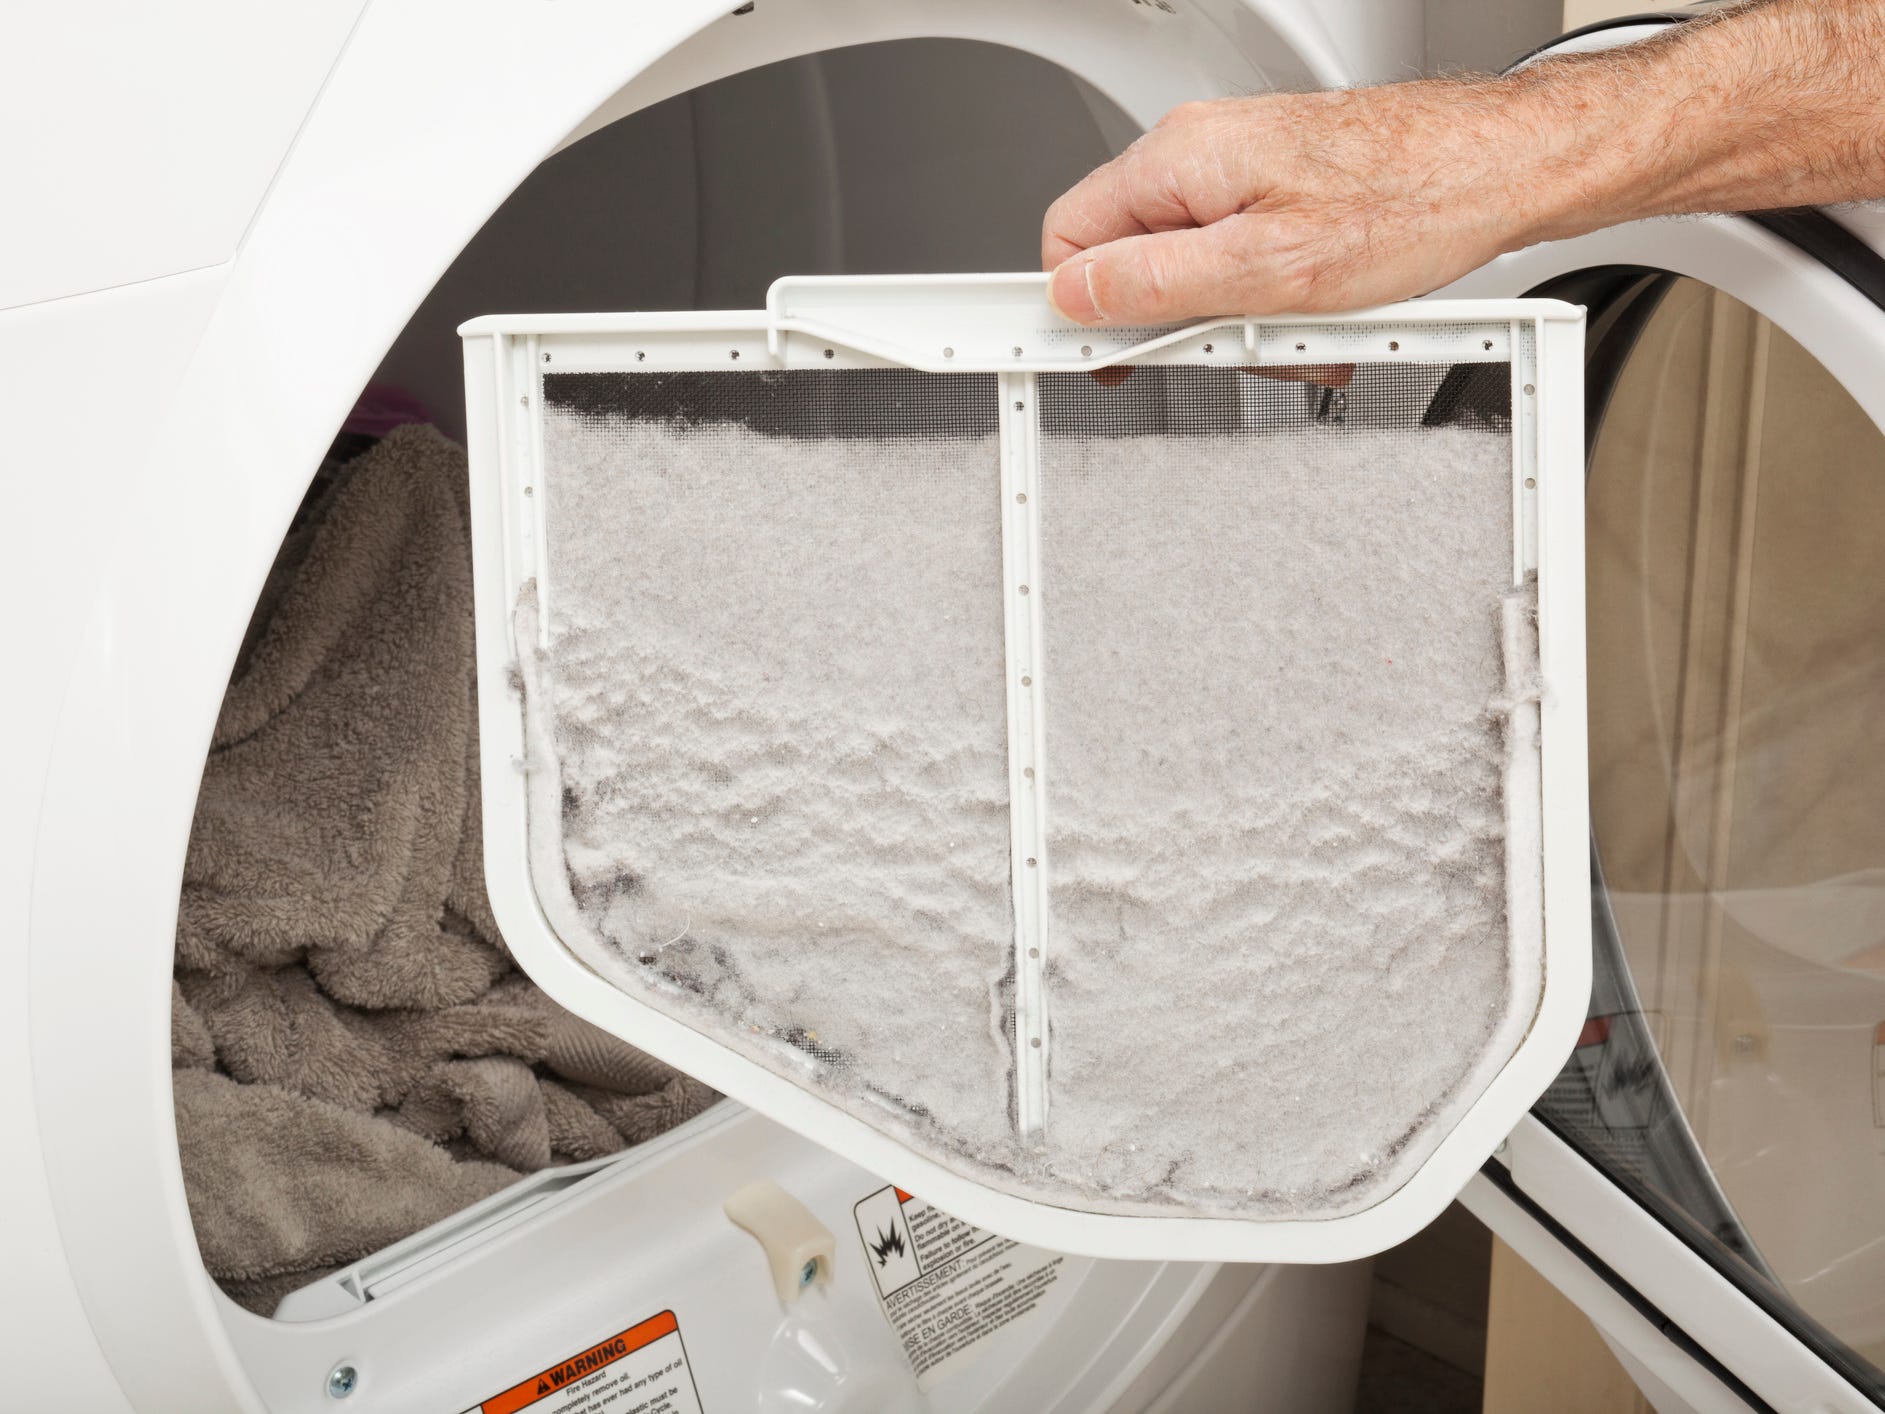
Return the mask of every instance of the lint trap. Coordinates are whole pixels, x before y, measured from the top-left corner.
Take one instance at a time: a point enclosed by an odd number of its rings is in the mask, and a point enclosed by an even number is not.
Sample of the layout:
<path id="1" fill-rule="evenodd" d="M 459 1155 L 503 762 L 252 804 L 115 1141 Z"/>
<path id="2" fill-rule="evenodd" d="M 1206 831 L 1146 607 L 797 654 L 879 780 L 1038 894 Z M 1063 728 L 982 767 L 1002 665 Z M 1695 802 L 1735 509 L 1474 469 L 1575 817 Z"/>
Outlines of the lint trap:
<path id="1" fill-rule="evenodd" d="M 1035 276 L 781 279 L 761 312 L 484 317 L 465 325 L 487 870 L 494 911 L 517 961 L 565 1007 L 966 1220 L 1043 1246 L 1103 1256 L 1305 1261 L 1353 1257 L 1400 1241 L 1443 1208 L 1558 1070 L 1584 1019 L 1589 967 L 1583 620 L 1581 310 L 1552 301 L 1416 302 L 1349 317 L 1214 319 L 1165 329 L 1085 329 L 1058 318 Z"/>

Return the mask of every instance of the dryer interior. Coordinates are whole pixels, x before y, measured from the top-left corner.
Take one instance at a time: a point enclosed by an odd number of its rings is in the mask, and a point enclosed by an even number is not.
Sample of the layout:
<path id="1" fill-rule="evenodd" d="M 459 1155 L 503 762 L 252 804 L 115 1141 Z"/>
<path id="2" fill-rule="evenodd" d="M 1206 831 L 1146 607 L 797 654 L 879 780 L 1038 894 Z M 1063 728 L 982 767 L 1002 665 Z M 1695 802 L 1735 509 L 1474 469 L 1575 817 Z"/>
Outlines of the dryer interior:
<path id="1" fill-rule="evenodd" d="M 1058 66 L 1014 50 L 964 41 L 898 41 L 797 58 L 740 74 L 628 116 L 553 154 L 489 219 L 410 319 L 316 474 L 266 585 L 234 671 L 200 794 L 180 917 L 173 1049 L 181 1149 L 193 1220 L 208 1271 L 239 1304 L 266 1314 L 286 1295 L 549 1168 L 601 1162 L 705 1110 L 712 1092 L 558 1010 L 511 965 L 482 894 L 458 323 L 491 311 L 750 307 L 780 273 L 1029 268 L 1036 260 L 1039 216 L 1051 198 L 1130 136 L 1129 120 Z M 280 1313 L 332 1314 L 303 1300 Z"/>

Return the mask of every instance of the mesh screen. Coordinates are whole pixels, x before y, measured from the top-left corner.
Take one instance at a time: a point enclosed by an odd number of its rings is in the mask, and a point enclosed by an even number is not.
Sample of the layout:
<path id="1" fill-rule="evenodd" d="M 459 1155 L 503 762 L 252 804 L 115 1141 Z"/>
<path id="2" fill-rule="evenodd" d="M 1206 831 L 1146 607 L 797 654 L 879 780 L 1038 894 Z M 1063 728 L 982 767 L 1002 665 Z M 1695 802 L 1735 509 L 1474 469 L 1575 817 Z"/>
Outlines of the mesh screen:
<path id="1" fill-rule="evenodd" d="M 896 370 L 546 374 L 543 386 L 546 678 L 565 793 L 556 829 L 577 906 L 618 957 L 617 983 L 983 1182 L 1097 1211 L 1328 1216 L 1369 1206 L 1408 1174 L 1510 1053 L 1500 701 L 1509 694 L 1497 627 L 1512 560 L 1509 368 L 1361 365 L 1342 388 L 1195 366 L 1041 376 L 1038 385 L 1045 703 L 1047 1112 L 1041 1136 L 1024 1142 L 1015 1126 L 1014 986 L 997 379 Z"/>
<path id="2" fill-rule="evenodd" d="M 723 424 L 773 436 L 817 440 L 859 438 L 949 442 L 997 435 L 997 405 L 993 375 L 940 376 L 902 369 L 833 369 L 815 372 L 577 372 L 548 375 L 545 380 L 545 398 L 551 411 L 619 422 L 656 421 L 677 428 Z"/>

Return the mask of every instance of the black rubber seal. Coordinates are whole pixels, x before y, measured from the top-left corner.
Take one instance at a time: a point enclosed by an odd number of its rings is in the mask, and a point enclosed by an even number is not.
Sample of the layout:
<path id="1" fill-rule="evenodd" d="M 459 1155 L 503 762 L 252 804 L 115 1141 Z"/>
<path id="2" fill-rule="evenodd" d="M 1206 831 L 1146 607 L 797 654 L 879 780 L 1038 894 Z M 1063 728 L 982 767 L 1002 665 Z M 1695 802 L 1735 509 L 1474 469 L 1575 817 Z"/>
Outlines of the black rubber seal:
<path id="1" fill-rule="evenodd" d="M 1799 208 L 1746 213 L 1744 218 L 1770 232 L 1831 270 L 1872 304 L 1885 311 L 1885 258 L 1820 208 Z"/>
<path id="2" fill-rule="evenodd" d="M 1662 11 L 1647 11 L 1593 22 L 1565 32 L 1519 56 L 1507 68 L 1507 73 L 1543 55 L 1567 42 L 1594 34 L 1651 23 L 1660 23 L 1667 26 L 1688 23 L 1701 17 L 1694 12 Z"/>

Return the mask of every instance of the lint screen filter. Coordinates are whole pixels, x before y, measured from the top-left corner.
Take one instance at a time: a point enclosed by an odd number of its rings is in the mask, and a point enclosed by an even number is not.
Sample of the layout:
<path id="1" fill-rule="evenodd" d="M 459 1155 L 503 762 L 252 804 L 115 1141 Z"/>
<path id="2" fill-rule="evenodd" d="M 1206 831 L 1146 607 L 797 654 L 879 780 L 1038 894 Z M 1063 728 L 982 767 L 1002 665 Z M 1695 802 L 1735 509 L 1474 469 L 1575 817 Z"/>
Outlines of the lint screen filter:
<path id="1" fill-rule="evenodd" d="M 1326 1218 L 1372 1206 L 1409 1176 L 1514 1050 L 1537 1005 L 1538 919 L 1507 919 L 1508 807 L 1536 860 L 1536 796 L 1509 803 L 1514 703 L 1525 698 L 1535 644 L 1528 599 L 1512 585 L 1512 442 L 1505 422 L 1426 426 L 1437 370 L 1361 368 L 1343 421 L 1298 385 L 1198 369 L 1139 369 L 1121 386 L 1061 373 L 1039 379 L 1042 656 L 1028 690 L 1045 693 L 1046 741 L 1033 787 L 1045 792 L 1044 1123 L 1025 1137 L 1016 1125 L 1015 983 L 998 401 L 993 378 L 886 370 L 739 374 L 559 374 L 544 379 L 545 571 L 519 607 L 535 773 L 555 776 L 554 819 L 532 785 L 532 867 L 553 926 L 616 984 L 959 1171 L 1001 1188 L 1091 1211 Z"/>

